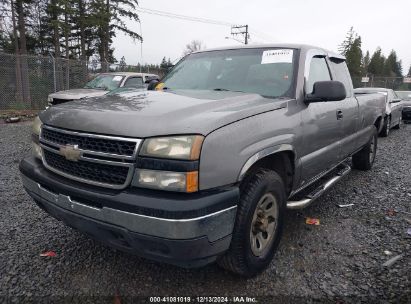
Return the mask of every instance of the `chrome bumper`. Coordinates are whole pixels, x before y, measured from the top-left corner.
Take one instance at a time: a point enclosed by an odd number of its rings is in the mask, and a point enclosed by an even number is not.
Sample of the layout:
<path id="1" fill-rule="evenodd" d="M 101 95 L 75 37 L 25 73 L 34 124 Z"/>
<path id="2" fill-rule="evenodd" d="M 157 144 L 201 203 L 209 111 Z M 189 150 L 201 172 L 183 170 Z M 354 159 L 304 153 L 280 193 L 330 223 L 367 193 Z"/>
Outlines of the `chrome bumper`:
<path id="1" fill-rule="evenodd" d="M 236 205 L 232 207 L 200 217 L 187 219 L 170 219 L 154 217 L 122 211 L 106 207 L 100 208 L 93 207 L 73 200 L 68 196 L 52 192 L 44 188 L 38 183 L 30 179 L 22 174 L 22 178 L 23 184 L 29 194 L 42 200 L 42 203 L 52 204 L 71 212 L 103 222 L 121 227 L 133 232 L 170 239 L 190 239 L 202 236 L 207 236 L 209 241 L 213 242 L 226 236 L 231 234 L 233 230 L 237 208 Z"/>

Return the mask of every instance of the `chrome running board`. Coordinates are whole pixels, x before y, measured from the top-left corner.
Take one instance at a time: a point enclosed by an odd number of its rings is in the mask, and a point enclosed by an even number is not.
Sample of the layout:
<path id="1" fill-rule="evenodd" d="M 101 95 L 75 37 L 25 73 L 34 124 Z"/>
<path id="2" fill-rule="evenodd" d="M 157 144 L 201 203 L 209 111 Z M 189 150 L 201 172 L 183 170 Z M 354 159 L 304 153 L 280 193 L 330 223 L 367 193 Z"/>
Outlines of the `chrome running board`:
<path id="1" fill-rule="evenodd" d="M 328 189 L 334 185 L 338 181 L 348 174 L 351 170 L 350 166 L 346 164 L 342 164 L 336 168 L 335 173 L 331 174 L 329 178 L 326 180 L 319 186 L 299 200 L 289 200 L 287 203 L 287 209 L 300 209 L 304 208 L 308 206 L 319 197 Z"/>

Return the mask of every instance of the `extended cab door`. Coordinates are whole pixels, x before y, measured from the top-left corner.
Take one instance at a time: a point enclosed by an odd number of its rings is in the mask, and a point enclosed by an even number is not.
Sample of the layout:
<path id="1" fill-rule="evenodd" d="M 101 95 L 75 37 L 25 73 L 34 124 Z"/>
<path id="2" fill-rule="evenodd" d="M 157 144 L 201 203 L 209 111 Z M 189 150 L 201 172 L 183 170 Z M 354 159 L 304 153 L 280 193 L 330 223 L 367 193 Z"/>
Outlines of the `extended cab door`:
<path id="1" fill-rule="evenodd" d="M 329 101 L 327 102 L 310 102 L 302 112 L 302 124 L 303 144 L 301 150 L 302 177 L 301 182 L 302 186 L 311 179 L 333 166 L 338 162 L 341 148 L 340 146 L 341 130 L 337 112 L 338 106 L 336 101 Z M 324 54 L 318 55 L 314 55 L 306 58 L 305 70 L 304 74 L 305 78 L 305 94 L 312 93 L 314 83 L 318 81 L 328 81 L 332 79 L 328 64 Z"/>
<path id="2" fill-rule="evenodd" d="M 354 97 L 352 81 L 345 61 L 342 57 L 329 57 L 329 65 L 331 69 L 333 80 L 339 81 L 344 84 L 347 95 L 345 99 L 334 103 L 337 107 L 338 118 L 337 118 L 339 126 L 341 129 L 341 147 L 340 162 L 358 149 L 358 137 L 363 135 L 360 130 L 359 113 L 359 105 L 357 99 Z"/>

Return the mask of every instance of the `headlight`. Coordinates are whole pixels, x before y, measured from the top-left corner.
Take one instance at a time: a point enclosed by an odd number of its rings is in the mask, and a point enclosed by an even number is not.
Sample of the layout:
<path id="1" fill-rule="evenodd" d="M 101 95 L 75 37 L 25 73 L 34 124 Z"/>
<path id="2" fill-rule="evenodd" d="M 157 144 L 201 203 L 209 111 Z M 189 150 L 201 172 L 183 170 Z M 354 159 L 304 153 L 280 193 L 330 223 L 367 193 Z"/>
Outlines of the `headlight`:
<path id="1" fill-rule="evenodd" d="M 32 155 L 37 158 L 40 159 L 42 159 L 42 150 L 38 143 L 33 142 L 32 145 Z"/>
<path id="2" fill-rule="evenodd" d="M 47 101 L 49 102 L 53 102 L 53 98 L 50 96 L 49 95 Z"/>
<path id="3" fill-rule="evenodd" d="M 137 169 L 135 178 L 133 180 L 133 184 L 140 187 L 147 188 L 162 190 L 184 192 L 194 192 L 198 191 L 198 171 L 188 172 L 174 172 L 151 170 L 141 169 Z"/>
<path id="4" fill-rule="evenodd" d="M 35 157 L 41 159 L 42 157 L 42 153 L 41 148 L 39 145 L 39 137 L 41 130 L 42 123 L 38 116 L 37 116 L 34 121 L 32 127 L 32 139 L 33 143 L 32 148 L 32 152 Z"/>
<path id="5" fill-rule="evenodd" d="M 42 123 L 38 116 L 34 119 L 34 121 L 32 127 L 32 134 L 39 136 L 40 134 Z"/>
<path id="6" fill-rule="evenodd" d="M 161 158 L 177 159 L 186 160 L 198 160 L 200 154 L 202 143 L 205 137 L 197 135 L 190 136 L 182 136 L 166 137 L 146 139 L 144 142 L 139 155 L 145 156 Z"/>

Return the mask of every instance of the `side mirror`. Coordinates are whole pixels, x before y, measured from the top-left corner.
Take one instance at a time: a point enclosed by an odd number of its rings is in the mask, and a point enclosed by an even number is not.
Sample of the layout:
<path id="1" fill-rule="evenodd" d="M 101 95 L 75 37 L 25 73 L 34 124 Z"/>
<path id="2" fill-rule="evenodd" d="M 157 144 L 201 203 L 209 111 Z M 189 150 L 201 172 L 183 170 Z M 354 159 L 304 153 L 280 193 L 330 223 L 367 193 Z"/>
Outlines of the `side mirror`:
<path id="1" fill-rule="evenodd" d="M 151 79 L 153 80 L 150 80 L 148 85 L 147 90 L 155 90 L 155 88 L 159 82 L 159 80 L 155 79 Z"/>
<path id="2" fill-rule="evenodd" d="M 393 103 L 398 103 L 402 101 L 402 99 L 400 99 L 396 98 L 398 99 L 394 99 L 390 102 Z"/>
<path id="3" fill-rule="evenodd" d="M 305 101 L 309 103 L 312 102 L 337 101 L 345 99 L 347 94 L 344 86 L 342 82 L 336 81 L 320 81 L 314 83 L 313 90 L 312 94 L 306 94 Z"/>

